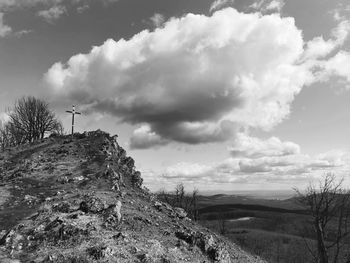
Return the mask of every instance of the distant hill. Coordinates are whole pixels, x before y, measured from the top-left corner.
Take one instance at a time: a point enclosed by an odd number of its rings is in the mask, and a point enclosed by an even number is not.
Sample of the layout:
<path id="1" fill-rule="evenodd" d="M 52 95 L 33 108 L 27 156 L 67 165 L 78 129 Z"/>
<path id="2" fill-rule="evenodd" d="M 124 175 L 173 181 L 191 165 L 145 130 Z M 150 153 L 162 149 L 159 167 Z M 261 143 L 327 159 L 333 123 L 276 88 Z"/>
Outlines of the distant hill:
<path id="1" fill-rule="evenodd" d="M 100 131 L 76 134 L 73 139 L 69 136 L 47 138 L 36 143 L 8 149 L 0 154 L 0 263 L 37 263 L 52 262 L 56 263 L 123 262 L 210 262 L 232 263 L 237 262 L 257 263 L 264 261 L 249 254 L 227 239 L 191 221 L 182 209 L 174 208 L 160 201 L 146 189 L 142 188 L 142 178 L 134 166 L 134 161 L 117 142 L 116 138 Z M 216 201 L 229 200 L 225 197 L 216 197 Z M 205 205 L 206 199 L 201 198 L 201 204 Z"/>
<path id="2" fill-rule="evenodd" d="M 303 208 L 295 202 L 295 198 L 291 198 L 282 200 L 277 199 L 253 198 L 248 196 L 234 195 L 216 194 L 218 195 L 206 196 L 199 196 L 198 201 L 198 207 L 202 208 L 210 206 L 229 205 L 239 204 L 244 205 L 255 205 L 274 208 L 279 208 L 289 210 L 302 210 Z"/>

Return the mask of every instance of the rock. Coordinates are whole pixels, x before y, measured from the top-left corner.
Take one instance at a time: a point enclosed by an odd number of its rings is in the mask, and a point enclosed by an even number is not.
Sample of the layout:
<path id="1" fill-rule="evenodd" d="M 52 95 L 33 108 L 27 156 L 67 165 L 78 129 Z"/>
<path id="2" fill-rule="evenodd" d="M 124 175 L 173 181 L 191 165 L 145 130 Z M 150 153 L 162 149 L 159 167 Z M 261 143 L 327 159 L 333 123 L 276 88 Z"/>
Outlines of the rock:
<path id="1" fill-rule="evenodd" d="M 105 226 L 113 226 L 118 224 L 121 222 L 122 214 L 121 216 L 121 211 L 122 203 L 119 201 L 117 201 L 116 204 L 111 205 L 105 210 L 104 214 L 105 222 Z"/>
<path id="2" fill-rule="evenodd" d="M 111 255 L 113 250 L 108 247 L 103 245 L 101 246 L 95 246 L 87 249 L 87 252 L 93 259 L 98 260 L 105 258 Z"/>
<path id="3" fill-rule="evenodd" d="M 57 179 L 57 182 L 63 184 L 65 184 L 69 183 L 70 180 L 69 179 L 67 176 L 63 176 L 62 178 Z"/>
<path id="4" fill-rule="evenodd" d="M 181 219 L 186 218 L 187 216 L 187 214 L 184 209 L 180 208 L 176 207 L 178 208 L 174 208 L 174 210 L 178 218 L 179 217 Z"/>
<path id="5" fill-rule="evenodd" d="M 194 233 L 183 231 L 177 231 L 176 233 L 175 231 L 175 236 L 181 240 L 182 240 L 191 245 L 194 245 L 196 241 L 196 238 Z"/>
<path id="6" fill-rule="evenodd" d="M 132 173 L 131 178 L 131 182 L 133 187 L 137 188 L 141 188 L 143 181 L 142 176 L 141 178 L 141 173 L 138 171 L 136 171 Z"/>
<path id="7" fill-rule="evenodd" d="M 179 231 L 175 232 L 176 237 L 183 241 L 192 246 L 196 246 L 201 249 L 202 252 L 208 256 L 208 258 L 216 262 L 225 263 L 230 263 L 230 258 L 229 254 L 223 245 L 214 239 L 212 235 L 206 235 L 202 233 L 198 232 L 192 232 L 188 231 Z M 181 242 L 177 244 L 182 247 Z"/>
<path id="8" fill-rule="evenodd" d="M 210 248 L 214 247 L 216 245 L 213 237 L 212 236 L 212 235 L 207 236 L 201 233 L 197 234 L 198 237 L 196 238 L 198 239 L 197 244 L 200 249 L 204 252 L 208 252 Z"/>
<path id="9" fill-rule="evenodd" d="M 25 240 L 23 236 L 15 231 L 16 230 L 10 230 L 4 235 L 0 241 L 0 245 L 3 245 L 12 251 L 21 251 L 23 247 Z"/>
<path id="10" fill-rule="evenodd" d="M 80 205 L 79 209 L 84 212 L 87 213 L 98 213 L 102 212 L 105 208 L 105 203 L 100 200 L 99 198 L 92 196 L 87 196 L 84 201 L 81 202 Z"/>
<path id="11" fill-rule="evenodd" d="M 55 204 L 52 206 L 53 211 L 64 213 L 69 213 L 71 211 L 70 204 L 66 202 L 61 202 L 63 203 Z"/>
<path id="12" fill-rule="evenodd" d="M 154 203 L 154 207 L 159 211 L 161 211 L 162 205 L 163 204 L 157 201 Z"/>
<path id="13" fill-rule="evenodd" d="M 141 263 L 153 263 L 154 261 L 150 255 L 146 253 L 141 253 L 143 254 L 138 255 L 138 257 Z"/>
<path id="14" fill-rule="evenodd" d="M 77 242 L 81 239 L 81 236 L 88 236 L 89 234 L 89 230 L 87 229 L 80 228 L 76 226 L 69 223 L 64 222 L 61 218 L 57 218 L 56 219 L 47 225 L 44 232 L 38 233 L 35 235 L 35 239 L 38 240 L 49 242 L 54 243 L 52 244 L 57 244 L 63 241 L 67 244 L 73 244 Z"/>
<path id="15" fill-rule="evenodd" d="M 115 239 L 123 238 L 124 239 L 128 237 L 129 235 L 125 233 L 120 232 L 112 237 Z"/>

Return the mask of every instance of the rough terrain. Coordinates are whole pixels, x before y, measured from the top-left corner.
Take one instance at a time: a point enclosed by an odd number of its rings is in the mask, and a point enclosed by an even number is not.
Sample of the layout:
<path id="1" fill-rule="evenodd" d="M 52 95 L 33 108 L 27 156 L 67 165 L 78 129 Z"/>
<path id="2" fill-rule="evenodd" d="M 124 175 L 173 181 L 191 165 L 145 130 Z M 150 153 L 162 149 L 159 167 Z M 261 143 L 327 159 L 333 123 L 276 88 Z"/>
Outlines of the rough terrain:
<path id="1" fill-rule="evenodd" d="M 73 139 L 69 136 L 51 137 L 36 143 L 6 150 L 0 154 L 0 263 L 55 262 L 81 263 L 90 262 L 239 262 L 264 262 L 258 258 L 248 254 L 224 238 L 200 226 L 188 218 L 183 210 L 161 202 L 142 185 L 141 174 L 135 170 L 135 163 L 118 144 L 116 136 L 111 136 L 101 131 L 76 134 Z"/>

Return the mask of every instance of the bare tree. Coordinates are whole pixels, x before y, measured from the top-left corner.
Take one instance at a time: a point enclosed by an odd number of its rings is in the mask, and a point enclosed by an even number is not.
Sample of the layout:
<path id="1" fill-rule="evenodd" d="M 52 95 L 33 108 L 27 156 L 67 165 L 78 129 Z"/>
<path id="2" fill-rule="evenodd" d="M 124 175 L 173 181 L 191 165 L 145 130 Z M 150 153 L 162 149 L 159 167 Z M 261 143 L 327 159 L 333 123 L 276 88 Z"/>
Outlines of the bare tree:
<path id="1" fill-rule="evenodd" d="M 225 235 L 227 232 L 227 221 L 225 217 L 225 215 L 221 215 L 221 217 L 218 221 L 219 225 L 219 230 L 220 234 Z"/>
<path id="2" fill-rule="evenodd" d="M 312 218 L 311 222 L 313 229 L 317 245 L 316 249 L 305 240 L 306 245 L 317 263 L 327 263 L 331 262 L 335 263 L 340 262 L 349 262 L 344 260 L 348 255 L 349 246 L 347 238 L 350 232 L 350 193 L 342 188 L 342 180 L 337 182 L 334 175 L 328 173 L 318 187 L 311 185 L 307 188 L 305 194 L 297 190 L 298 199 L 301 204 L 305 205 L 310 213 Z"/>
<path id="3" fill-rule="evenodd" d="M 9 127 L 8 127 L 4 124 L 3 123 L 0 127 L 0 145 L 2 150 L 3 150 L 7 147 L 11 145 L 11 139 L 12 141 L 11 135 L 9 131 Z"/>
<path id="4" fill-rule="evenodd" d="M 192 218 L 194 220 L 198 220 L 198 190 L 196 189 L 193 190 L 192 194 L 190 194 L 186 193 L 184 186 L 181 182 L 180 184 L 179 184 L 175 187 L 175 191 L 173 192 L 168 192 L 163 189 L 163 190 L 159 191 L 157 195 L 159 199 L 173 206 L 174 207 L 178 207 L 182 208 L 187 212 L 188 216 Z"/>
<path id="5" fill-rule="evenodd" d="M 185 194 L 185 189 L 183 184 L 181 183 L 177 185 L 175 189 L 176 205 L 176 206 L 181 207 L 185 206 L 184 205 L 183 200 L 184 202 Z"/>
<path id="6" fill-rule="evenodd" d="M 58 133 L 62 131 L 62 125 L 53 112 L 49 108 L 48 103 L 42 100 L 38 99 L 34 97 L 23 97 L 16 101 L 14 107 L 9 109 L 9 121 L 8 125 L 12 135 L 15 139 L 15 144 L 20 144 L 26 142 L 32 142 L 36 140 L 44 138 L 46 133 Z"/>

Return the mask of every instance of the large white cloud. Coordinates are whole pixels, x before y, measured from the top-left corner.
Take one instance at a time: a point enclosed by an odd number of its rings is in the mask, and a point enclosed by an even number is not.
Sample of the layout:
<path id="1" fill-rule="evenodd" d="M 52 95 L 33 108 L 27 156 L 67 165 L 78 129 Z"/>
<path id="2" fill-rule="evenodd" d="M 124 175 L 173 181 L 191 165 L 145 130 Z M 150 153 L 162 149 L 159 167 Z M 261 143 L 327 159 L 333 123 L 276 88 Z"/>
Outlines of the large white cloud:
<path id="1" fill-rule="evenodd" d="M 230 139 L 237 127 L 246 126 L 270 129 L 288 116 L 291 102 L 305 84 L 311 81 L 312 76 L 307 68 L 297 63 L 303 53 L 303 41 L 301 31 L 295 26 L 293 18 L 282 18 L 278 15 L 243 14 L 231 8 L 215 12 L 211 17 L 189 14 L 181 18 L 170 19 L 163 27 L 152 32 L 144 31 L 127 40 L 107 40 L 102 46 L 94 47 L 90 53 L 73 56 L 67 63 L 55 63 L 44 76 L 51 92 L 59 99 L 71 100 L 84 105 L 88 110 L 104 112 L 115 115 L 124 121 L 133 124 L 148 124 L 153 132 L 165 139 L 193 143 L 220 141 Z"/>
<path id="2" fill-rule="evenodd" d="M 289 116 L 291 103 L 303 87 L 319 80 L 324 80 L 331 74 L 347 76 L 338 64 L 347 63 L 347 55 L 341 58 L 342 53 L 330 58 L 323 58 L 343 44 L 348 34 L 350 27 L 348 21 L 341 21 L 333 32 L 330 40 L 316 38 L 305 44 L 302 33 L 295 25 L 294 19 L 282 17 L 278 14 L 266 15 L 241 13 L 232 8 L 227 8 L 216 12 L 211 16 L 188 14 L 181 18 L 172 18 L 161 27 L 152 32 L 147 30 L 140 32 L 128 40 L 107 40 L 103 45 L 94 47 L 90 53 L 76 55 L 70 58 L 67 63 L 57 62 L 49 69 L 45 76 L 49 91 L 57 100 L 78 103 L 84 107 L 87 112 L 97 112 L 107 113 L 115 116 L 124 122 L 135 125 L 146 125 L 149 129 L 147 133 L 153 136 L 152 140 L 143 135 L 146 141 L 142 144 L 138 133 L 138 145 L 150 146 L 153 140 L 157 146 L 159 141 L 153 138 L 160 138 L 164 141 L 175 141 L 193 144 L 200 143 L 224 141 L 234 137 L 239 129 L 250 127 L 269 130 Z"/>

